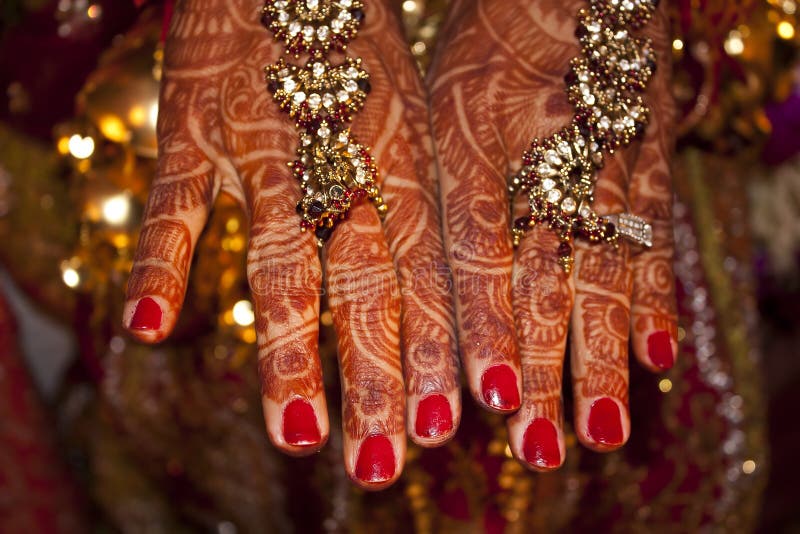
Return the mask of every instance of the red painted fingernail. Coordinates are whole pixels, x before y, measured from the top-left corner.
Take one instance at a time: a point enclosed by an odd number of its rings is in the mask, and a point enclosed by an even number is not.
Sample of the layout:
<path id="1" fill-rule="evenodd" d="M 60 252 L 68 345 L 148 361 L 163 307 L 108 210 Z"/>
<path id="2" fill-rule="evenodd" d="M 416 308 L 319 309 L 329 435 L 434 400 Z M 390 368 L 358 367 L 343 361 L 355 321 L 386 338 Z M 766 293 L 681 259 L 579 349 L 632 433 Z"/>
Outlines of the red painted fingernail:
<path id="1" fill-rule="evenodd" d="M 360 448 L 355 470 L 355 476 L 362 481 L 373 483 L 385 482 L 393 477 L 395 472 L 395 457 L 393 448 L 389 439 L 383 435 L 371 435 L 362 444 Z"/>
<path id="2" fill-rule="evenodd" d="M 526 460 L 531 464 L 540 467 L 556 467 L 560 465 L 560 454 L 557 431 L 552 422 L 547 419 L 541 418 L 537 418 L 532 421 L 527 428 L 524 434 L 523 441 L 523 453 Z"/>
<path id="3" fill-rule="evenodd" d="M 129 326 L 129 328 L 137 330 L 156 330 L 160 328 L 162 319 L 162 311 L 159 305 L 150 297 L 146 297 L 139 300 Z"/>
<path id="4" fill-rule="evenodd" d="M 665 370 L 670 369 L 674 364 L 674 360 L 670 334 L 665 331 L 658 331 L 649 335 L 647 342 L 649 359 L 658 367 Z"/>
<path id="5" fill-rule="evenodd" d="M 483 397 L 486 403 L 495 408 L 503 410 L 510 410 L 517 409 L 520 404 L 520 398 L 518 389 L 516 376 L 510 367 L 506 365 L 497 365 L 487 369 L 483 374 L 481 380 L 481 385 Z"/>
<path id="6" fill-rule="evenodd" d="M 616 402 L 609 398 L 601 398 L 593 402 L 590 411 L 588 421 L 588 434 L 595 442 L 610 445 L 620 445 L 623 441 L 623 432 L 619 407 Z"/>
<path id="7" fill-rule="evenodd" d="M 298 446 L 317 445 L 321 440 L 320 432 L 318 427 L 316 415 L 310 403 L 302 399 L 296 399 L 289 403 L 284 410 L 283 415 L 283 435 L 286 442 L 292 445 Z"/>
<path id="8" fill-rule="evenodd" d="M 415 425 L 415 429 L 418 436 L 425 438 L 432 438 L 440 436 L 450 431 L 453 426 L 451 407 L 446 397 L 440 394 L 434 394 L 423 399 L 418 405 Z"/>

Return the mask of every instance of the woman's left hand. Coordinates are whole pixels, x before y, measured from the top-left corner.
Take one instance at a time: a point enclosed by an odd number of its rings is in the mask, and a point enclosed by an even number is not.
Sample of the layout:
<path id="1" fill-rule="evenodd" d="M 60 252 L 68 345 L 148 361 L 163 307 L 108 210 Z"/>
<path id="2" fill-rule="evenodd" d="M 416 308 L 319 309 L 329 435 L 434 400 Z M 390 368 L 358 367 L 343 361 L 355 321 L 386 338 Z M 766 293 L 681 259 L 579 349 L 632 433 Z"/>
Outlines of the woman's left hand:
<path id="1" fill-rule="evenodd" d="M 184 298 L 191 255 L 218 193 L 223 190 L 238 200 L 249 218 L 248 278 L 254 304 L 266 428 L 274 445 L 288 454 L 301 455 L 318 451 L 329 437 L 329 426 L 318 349 L 319 300 L 323 276 L 337 334 L 342 384 L 345 469 L 355 482 L 367 489 L 385 488 L 400 476 L 405 455 L 407 433 L 424 447 L 439 444 L 450 438 L 457 427 L 460 405 L 449 282 L 441 236 L 426 95 L 390 0 L 368 0 L 365 19 L 347 54 L 362 59 L 372 85 L 364 109 L 357 113 L 351 128 L 357 140 L 371 149 L 381 176 L 379 184 L 389 209 L 383 222 L 368 201 L 354 206 L 324 246 L 320 260 L 313 232 L 301 233 L 295 206 L 301 196 L 300 185 L 286 164 L 295 159 L 299 132 L 268 91 L 263 69 L 282 57 L 283 48 L 260 23 L 261 0 L 187 0 L 177 4 L 166 46 L 158 128 L 159 148 L 158 173 L 153 183 L 128 288 L 123 324 L 135 338 L 151 344 L 165 339 L 173 329 Z M 304 66 L 306 57 L 288 62 Z M 331 58 L 336 65 L 342 54 Z"/>

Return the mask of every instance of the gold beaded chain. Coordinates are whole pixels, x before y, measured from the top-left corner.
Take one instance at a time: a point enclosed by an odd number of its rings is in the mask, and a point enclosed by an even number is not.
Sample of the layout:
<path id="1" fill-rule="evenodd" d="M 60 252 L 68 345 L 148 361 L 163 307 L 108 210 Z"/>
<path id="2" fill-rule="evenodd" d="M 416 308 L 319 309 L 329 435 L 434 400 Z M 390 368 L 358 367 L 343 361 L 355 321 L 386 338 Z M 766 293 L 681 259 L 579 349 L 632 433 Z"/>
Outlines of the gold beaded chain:
<path id="1" fill-rule="evenodd" d="M 352 204 L 366 197 L 373 201 L 381 217 L 387 210 L 377 185 L 378 172 L 369 148 L 358 143 L 348 127 L 355 113 L 361 110 L 371 89 L 368 74 L 362 67 L 362 58 L 345 57 L 341 64 L 334 65 L 326 58 L 329 50 L 344 52 L 349 42 L 355 37 L 364 18 L 364 6 L 362 0 L 268 0 L 262 11 L 262 22 L 286 48 L 286 53 L 297 59 L 304 53 L 309 57 L 303 66 L 288 63 L 282 58 L 265 69 L 267 87 L 282 110 L 295 120 L 300 132 L 296 160 L 288 164 L 300 183 L 303 195 L 297 206 L 302 231 L 313 230 L 320 246 L 329 238 L 337 222 L 344 219 Z"/>
<path id="2" fill-rule="evenodd" d="M 530 147 L 523 155 L 523 168 L 508 180 L 512 204 L 516 193 L 526 193 L 531 213 L 515 220 L 512 229 L 514 245 L 518 245 L 525 232 L 538 224 L 545 224 L 558 233 L 561 242 L 558 250 L 559 262 L 566 272 L 570 272 L 573 262 L 571 241 L 574 237 L 617 245 L 619 237 L 626 237 L 645 246 L 652 246 L 652 227 L 643 219 L 630 213 L 599 216 L 592 207 L 597 170 L 603 168 L 605 153 L 613 154 L 617 148 L 624 147 L 643 135 L 648 120 L 649 110 L 641 96 L 656 69 L 655 56 L 650 39 L 633 37 L 629 31 L 641 28 L 650 20 L 658 4 L 658 0 L 590 0 L 590 7 L 579 12 L 576 33 L 581 45 L 581 54 L 571 61 L 570 70 L 565 77 L 568 97 L 576 112 L 569 126 L 545 139 L 534 139 Z"/>

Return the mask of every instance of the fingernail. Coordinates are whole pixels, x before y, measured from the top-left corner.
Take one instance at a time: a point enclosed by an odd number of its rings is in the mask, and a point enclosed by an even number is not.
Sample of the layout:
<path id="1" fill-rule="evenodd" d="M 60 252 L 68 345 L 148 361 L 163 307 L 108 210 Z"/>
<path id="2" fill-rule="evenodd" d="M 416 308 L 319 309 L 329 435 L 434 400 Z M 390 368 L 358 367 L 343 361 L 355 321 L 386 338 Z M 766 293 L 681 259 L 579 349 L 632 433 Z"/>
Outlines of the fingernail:
<path id="1" fill-rule="evenodd" d="M 483 374 L 481 380 L 481 385 L 483 397 L 486 403 L 495 408 L 503 410 L 510 410 L 518 408 L 520 403 L 520 398 L 518 389 L 516 376 L 510 367 L 506 365 L 497 365 L 487 369 Z"/>
<path id="2" fill-rule="evenodd" d="M 588 421 L 588 434 L 595 442 L 610 445 L 620 445 L 623 441 L 623 433 L 619 408 L 616 402 L 609 398 L 600 398 L 593 403 L 590 410 Z"/>
<path id="3" fill-rule="evenodd" d="M 550 420 L 542 418 L 537 418 L 532 421 L 527 428 L 524 434 L 523 441 L 523 453 L 527 462 L 533 465 L 541 467 L 556 467 L 560 465 L 560 452 L 558 442 L 557 430 Z"/>
<path id="4" fill-rule="evenodd" d="M 162 319 L 162 311 L 159 305 L 150 297 L 144 297 L 137 303 L 135 311 L 130 323 L 129 328 L 137 330 L 156 330 L 160 328 Z"/>
<path id="5" fill-rule="evenodd" d="M 674 364 L 673 353 L 670 334 L 665 331 L 658 331 L 651 334 L 648 338 L 647 342 L 649 359 L 658 367 L 665 370 L 670 369 Z"/>
<path id="6" fill-rule="evenodd" d="M 302 446 L 318 444 L 321 440 L 320 432 L 318 427 L 316 415 L 310 403 L 302 399 L 296 399 L 289 403 L 284 410 L 283 415 L 283 435 L 286 442 L 292 445 L 298 446 Z"/>
<path id="7" fill-rule="evenodd" d="M 393 448 L 389 439 L 383 435 L 371 435 L 362 444 L 360 448 L 355 471 L 355 476 L 362 481 L 373 483 L 383 482 L 392 478 L 395 472 L 395 457 Z"/>
<path id="8" fill-rule="evenodd" d="M 440 394 L 434 394 L 423 399 L 418 405 L 415 426 L 416 434 L 421 437 L 426 438 L 432 438 L 443 435 L 451 430 L 453 425 L 451 408 L 447 398 Z"/>

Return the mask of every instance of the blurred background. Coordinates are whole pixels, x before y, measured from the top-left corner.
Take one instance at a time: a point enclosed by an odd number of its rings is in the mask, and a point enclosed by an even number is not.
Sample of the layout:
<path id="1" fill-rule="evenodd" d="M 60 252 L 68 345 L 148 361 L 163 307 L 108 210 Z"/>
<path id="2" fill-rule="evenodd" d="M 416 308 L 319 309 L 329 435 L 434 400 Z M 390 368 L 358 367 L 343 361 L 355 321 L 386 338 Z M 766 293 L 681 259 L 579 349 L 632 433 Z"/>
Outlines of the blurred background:
<path id="1" fill-rule="evenodd" d="M 158 347 L 139 346 L 121 333 L 120 320 L 124 289 L 156 156 L 155 130 L 164 31 L 172 9 L 172 1 L 4 0 L 0 7 L 0 444 L 0 532 L 220 532 L 640 532 L 800 532 L 800 431 L 794 417 L 800 401 L 800 88 L 798 6 L 795 0 L 676 0 L 672 2 L 674 91 L 682 110 L 674 168 L 681 355 L 675 368 L 665 376 L 650 376 L 632 365 L 632 440 L 623 450 L 604 456 L 581 449 L 570 431 L 566 466 L 557 473 L 534 476 L 510 457 L 502 418 L 479 412 L 469 401 L 456 441 L 428 452 L 412 447 L 403 479 L 389 491 L 368 495 L 351 486 L 341 466 L 341 438 L 335 416 L 339 396 L 330 313 L 322 312 L 321 348 L 333 418 L 330 444 L 316 457 L 299 460 L 284 457 L 271 448 L 263 428 L 255 360 L 253 317 L 244 270 L 247 222 L 231 198 L 220 198 L 197 249 L 184 311 L 174 337 Z M 411 49 L 424 73 L 447 1 L 399 0 Z"/>

